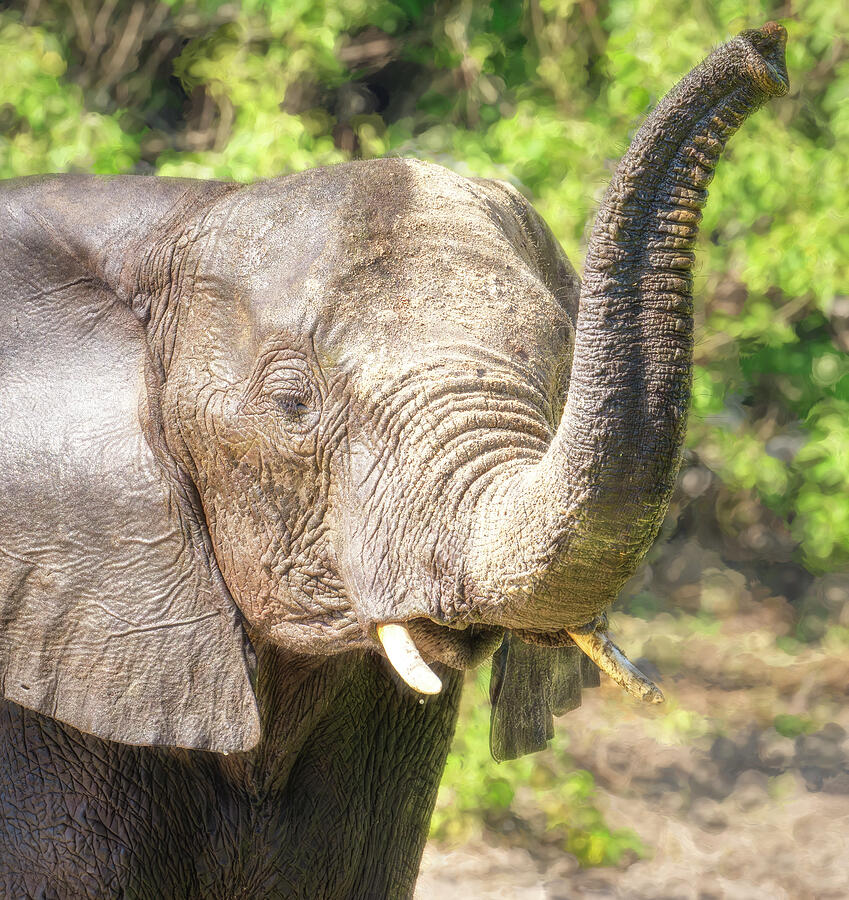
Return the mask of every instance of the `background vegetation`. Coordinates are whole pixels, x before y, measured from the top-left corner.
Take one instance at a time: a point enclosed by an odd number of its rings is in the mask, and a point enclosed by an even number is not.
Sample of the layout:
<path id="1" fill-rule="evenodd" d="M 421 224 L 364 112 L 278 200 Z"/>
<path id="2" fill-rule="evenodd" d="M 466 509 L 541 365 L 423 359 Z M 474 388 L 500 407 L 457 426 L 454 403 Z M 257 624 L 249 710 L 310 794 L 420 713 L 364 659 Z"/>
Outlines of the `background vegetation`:
<path id="1" fill-rule="evenodd" d="M 611 172 L 640 121 L 666 90 L 713 46 L 740 30 L 776 18 L 788 27 L 791 94 L 758 114 L 732 144 L 712 187 L 703 227 L 696 280 L 699 337 L 689 447 L 663 542 L 625 594 L 619 626 L 672 683 L 683 668 L 681 646 L 693 634 L 714 650 L 732 629 L 760 634 L 777 667 L 792 666 L 810 652 L 840 651 L 849 640 L 849 480 L 849 233 L 846 198 L 849 181 L 849 5 L 838 0 L 714 0 L 493 0 L 244 0 L 28 0 L 0 13 L 0 177 L 60 171 L 129 172 L 252 180 L 350 159 L 394 155 L 425 157 L 464 173 L 508 179 L 533 200 L 578 267 L 582 261 L 589 224 Z M 571 759 L 565 719 L 551 752 L 497 768 L 488 758 L 486 706 L 481 688 L 471 688 L 433 827 L 440 840 L 467 840 L 474 832 L 507 833 L 519 823 L 588 865 L 620 863 L 651 852 L 634 833 L 609 827 L 596 807 L 593 777 Z M 779 698 L 760 718 L 779 735 L 792 740 L 824 726 L 828 709 L 786 712 Z M 661 734 L 688 741 L 720 727 L 675 701 L 652 721 Z"/>

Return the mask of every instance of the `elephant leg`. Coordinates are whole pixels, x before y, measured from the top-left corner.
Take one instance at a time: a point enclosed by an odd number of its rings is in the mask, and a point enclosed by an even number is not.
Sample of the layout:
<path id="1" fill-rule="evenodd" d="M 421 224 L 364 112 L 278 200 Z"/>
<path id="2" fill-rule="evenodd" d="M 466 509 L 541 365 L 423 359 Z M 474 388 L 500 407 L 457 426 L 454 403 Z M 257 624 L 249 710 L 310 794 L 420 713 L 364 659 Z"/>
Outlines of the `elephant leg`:
<path id="1" fill-rule="evenodd" d="M 442 772 L 456 722 L 462 679 L 460 671 L 446 669 L 440 672 L 446 685 L 440 695 L 423 700 L 389 672 L 385 661 L 364 654 L 298 756 L 289 775 L 282 808 L 280 844 L 287 848 L 262 896 L 335 900 L 411 897 Z"/>

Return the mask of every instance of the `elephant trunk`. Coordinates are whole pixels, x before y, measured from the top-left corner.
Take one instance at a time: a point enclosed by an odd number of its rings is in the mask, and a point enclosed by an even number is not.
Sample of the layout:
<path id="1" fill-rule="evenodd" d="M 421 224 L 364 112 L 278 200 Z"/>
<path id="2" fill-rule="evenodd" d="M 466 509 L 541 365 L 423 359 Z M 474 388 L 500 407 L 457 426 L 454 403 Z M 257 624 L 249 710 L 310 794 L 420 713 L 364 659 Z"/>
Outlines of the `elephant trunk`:
<path id="1" fill-rule="evenodd" d="M 747 31 L 720 47 L 668 94 L 641 128 L 613 177 L 592 231 L 581 292 L 572 369 L 565 410 L 555 436 L 542 461 L 495 488 L 482 508 L 477 530 L 469 585 L 485 621 L 514 628 L 551 629 L 584 624 L 609 605 L 651 545 L 666 512 L 679 465 L 690 392 L 693 342 L 692 279 L 693 248 L 712 173 L 726 142 L 748 116 L 768 100 L 789 90 L 784 59 L 785 29 L 771 22 L 758 31 Z"/>

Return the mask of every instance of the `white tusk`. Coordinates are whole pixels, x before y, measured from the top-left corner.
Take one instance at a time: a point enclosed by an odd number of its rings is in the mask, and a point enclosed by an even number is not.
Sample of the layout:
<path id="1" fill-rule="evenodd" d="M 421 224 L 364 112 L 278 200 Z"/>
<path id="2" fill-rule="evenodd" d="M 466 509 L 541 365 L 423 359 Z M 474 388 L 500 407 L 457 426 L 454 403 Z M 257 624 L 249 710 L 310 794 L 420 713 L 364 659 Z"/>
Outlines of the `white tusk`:
<path id="1" fill-rule="evenodd" d="M 665 699 L 659 688 L 628 660 L 619 648 L 615 645 L 606 631 L 598 631 L 587 634 L 570 632 L 569 635 L 581 650 L 604 672 L 615 682 L 636 698 L 652 703 L 662 703 Z"/>
<path id="2" fill-rule="evenodd" d="M 401 624 L 385 624 L 377 626 L 377 635 L 389 661 L 403 681 L 415 691 L 425 694 L 438 694 L 442 688 L 442 682 L 423 660 L 407 628 Z"/>

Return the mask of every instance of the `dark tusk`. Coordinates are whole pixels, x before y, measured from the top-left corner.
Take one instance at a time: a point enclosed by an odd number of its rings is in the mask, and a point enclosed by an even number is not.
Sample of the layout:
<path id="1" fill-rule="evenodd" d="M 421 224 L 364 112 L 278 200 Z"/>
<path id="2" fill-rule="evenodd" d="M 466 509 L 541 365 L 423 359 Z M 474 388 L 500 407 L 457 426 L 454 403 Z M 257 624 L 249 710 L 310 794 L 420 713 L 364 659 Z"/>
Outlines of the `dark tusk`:
<path id="1" fill-rule="evenodd" d="M 632 664 L 611 639 L 607 631 L 596 631 L 585 634 L 569 631 L 569 635 L 580 649 L 604 672 L 615 682 L 630 694 L 638 699 L 655 704 L 664 702 L 664 696 L 660 690 L 651 680 Z"/>

